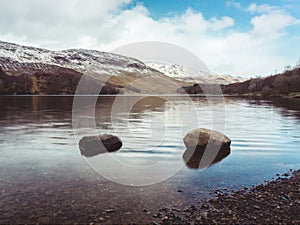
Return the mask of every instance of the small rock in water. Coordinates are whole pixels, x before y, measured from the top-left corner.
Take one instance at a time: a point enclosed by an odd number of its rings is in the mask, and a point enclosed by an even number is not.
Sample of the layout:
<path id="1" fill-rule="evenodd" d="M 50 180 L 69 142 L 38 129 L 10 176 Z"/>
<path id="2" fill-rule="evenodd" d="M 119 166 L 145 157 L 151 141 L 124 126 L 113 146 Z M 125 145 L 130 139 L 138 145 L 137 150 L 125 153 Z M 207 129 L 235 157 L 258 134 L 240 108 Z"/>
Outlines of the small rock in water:
<path id="1" fill-rule="evenodd" d="M 204 202 L 201 206 L 201 209 L 208 209 L 209 207 L 209 205 L 205 203 Z"/>
<path id="2" fill-rule="evenodd" d="M 113 152 L 118 151 L 122 146 L 122 141 L 116 136 L 109 134 L 103 134 L 105 135 L 93 136 L 84 137 L 80 140 L 79 145 L 79 147 L 82 155 L 89 157 L 95 156 L 102 153 Z"/>
<path id="3" fill-rule="evenodd" d="M 165 216 L 161 219 L 164 221 L 169 219 L 168 216 Z"/>
<path id="4" fill-rule="evenodd" d="M 48 191 L 44 194 L 47 196 L 51 195 L 52 193 L 52 191 Z"/>
<path id="5" fill-rule="evenodd" d="M 160 224 L 154 221 L 153 222 L 152 220 L 151 225 L 158 225 Z"/>
<path id="6" fill-rule="evenodd" d="M 106 213 L 114 213 L 116 211 L 113 209 L 110 209 L 106 210 Z"/>

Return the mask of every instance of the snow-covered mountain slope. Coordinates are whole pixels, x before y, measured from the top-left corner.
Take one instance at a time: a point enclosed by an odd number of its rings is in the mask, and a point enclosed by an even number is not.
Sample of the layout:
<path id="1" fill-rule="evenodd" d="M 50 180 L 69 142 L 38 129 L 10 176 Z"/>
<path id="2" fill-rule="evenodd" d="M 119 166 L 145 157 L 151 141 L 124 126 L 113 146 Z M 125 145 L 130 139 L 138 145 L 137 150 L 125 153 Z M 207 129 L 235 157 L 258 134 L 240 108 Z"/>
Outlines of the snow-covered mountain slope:
<path id="1" fill-rule="evenodd" d="M 43 87 L 47 87 L 47 83 L 51 83 L 51 79 L 59 74 L 77 74 L 77 76 L 87 75 L 101 83 L 105 83 L 114 87 L 120 92 L 131 93 L 175 93 L 181 83 L 144 64 L 144 63 L 136 59 L 111 53 L 92 50 L 78 49 L 74 49 L 59 51 L 52 51 L 44 49 L 19 45 L 0 41 L 0 68 L 3 74 L 9 76 L 6 80 L 12 80 L 12 77 L 15 77 L 15 82 L 9 81 L 6 86 L 15 83 L 18 87 L 21 77 L 27 76 L 28 86 L 33 85 L 28 79 L 33 80 L 37 80 L 37 84 L 43 82 Z M 38 79 L 35 75 L 36 73 L 43 74 L 42 78 Z M 0 81 L 0 89 L 4 82 L 3 77 Z M 47 90 L 39 93 L 46 94 Z M 28 88 L 21 85 L 21 89 Z M 32 90 L 25 93 L 32 94 Z M 58 80 L 64 80 L 60 76 Z M 18 82 L 16 79 L 18 76 Z M 39 94 L 38 90 L 36 93 Z"/>
<path id="2" fill-rule="evenodd" d="M 66 50 L 60 51 L 52 51 L 38 48 L 22 46 L 14 44 L 2 42 L 0 40 L 0 57 L 4 57 L 12 59 L 19 63 L 34 63 L 55 65 L 72 69 L 84 72 L 94 72 L 98 74 L 105 75 L 111 75 L 116 76 L 121 75 L 125 72 L 131 73 L 132 72 L 144 73 L 145 74 L 154 72 L 144 64 L 136 59 L 131 58 L 106 52 L 97 51 L 93 50 L 75 49 Z"/>
<path id="3" fill-rule="evenodd" d="M 229 75 L 223 75 L 210 73 L 199 71 L 195 71 L 189 70 L 189 69 L 179 65 L 173 64 L 174 65 L 158 62 L 146 62 L 146 65 L 155 69 L 163 73 L 168 76 L 182 81 L 195 83 L 212 84 L 221 84 L 226 85 L 232 83 L 245 81 L 243 80 L 245 79 L 233 77 Z"/>

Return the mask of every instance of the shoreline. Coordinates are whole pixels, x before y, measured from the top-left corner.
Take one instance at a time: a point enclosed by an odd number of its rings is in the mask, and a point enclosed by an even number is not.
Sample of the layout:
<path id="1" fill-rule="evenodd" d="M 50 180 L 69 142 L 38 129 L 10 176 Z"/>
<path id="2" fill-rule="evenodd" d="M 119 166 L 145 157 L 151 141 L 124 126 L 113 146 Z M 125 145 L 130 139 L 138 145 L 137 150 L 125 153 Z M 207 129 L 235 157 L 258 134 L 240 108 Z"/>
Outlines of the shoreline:
<path id="1" fill-rule="evenodd" d="M 23 181 L 12 201 L 6 201 L 6 205 L 1 209 L 0 224 L 17 223 L 62 224 L 88 223 L 95 224 L 186 224 L 300 224 L 300 170 L 287 172 L 281 175 L 277 174 L 277 179 L 250 188 L 246 187 L 235 191 L 227 189 L 210 189 L 210 196 L 205 197 L 198 195 L 187 201 L 183 195 L 189 193 L 184 189 L 168 188 L 165 183 L 158 187 L 132 188 L 127 188 L 107 182 L 103 183 L 93 179 L 95 174 L 89 170 L 92 179 L 80 177 L 74 179 L 70 178 L 63 180 L 57 178 L 51 182 L 45 180 L 39 181 L 41 187 L 31 186 L 32 180 Z M 102 196 L 100 190 L 105 190 L 113 201 L 107 202 L 105 196 Z M 8 193 L 2 191 L 2 198 L 5 202 Z M 19 203 L 25 208 L 20 212 Z M 146 192 L 151 194 L 145 199 Z M 130 211 L 128 204 L 133 206 Z M 33 190 L 35 196 L 31 197 Z M 124 200 L 121 196 L 127 196 Z M 155 192 L 157 196 L 152 197 Z M 11 188 L 16 186 L 11 184 Z"/>
<path id="2" fill-rule="evenodd" d="M 20 94 L 15 95 L 13 94 L 0 94 L 1 97 L 116 97 L 116 96 L 120 97 L 124 96 L 125 97 L 129 96 L 132 97 L 146 97 L 151 96 L 182 97 L 224 97 L 235 98 L 266 99 L 266 100 L 273 99 L 296 99 L 294 100 L 300 99 L 300 92 L 294 92 L 296 93 L 291 93 L 287 95 L 263 95 L 260 93 L 249 93 L 241 94 L 235 93 L 229 94 L 231 93 L 216 94 L 218 95 L 210 94 L 179 94 L 181 93 L 175 94 L 169 94 L 159 93 L 155 94 L 151 93 L 147 94 L 136 93 L 132 94 L 123 94 L 106 94 L 92 95 L 86 94 L 87 95 L 66 94 L 30 94 L 26 95 Z"/>
<path id="3" fill-rule="evenodd" d="M 236 94 L 224 94 L 224 97 L 231 97 L 246 98 L 263 99 L 271 99 L 269 100 L 276 99 L 293 99 L 295 100 L 300 99 L 300 93 L 298 92 L 294 92 L 296 93 L 291 93 L 287 95 L 265 95 L 265 96 L 260 93 L 254 93 Z"/>
<path id="4" fill-rule="evenodd" d="M 160 214 L 161 221 L 156 223 L 169 224 L 190 224 L 194 223 L 201 224 L 300 224 L 300 170 L 295 170 L 291 176 L 287 173 L 280 176 L 277 173 L 278 178 L 265 184 L 261 184 L 251 188 L 246 188 L 229 193 L 219 193 L 216 189 L 217 196 L 210 199 L 199 208 L 192 205 L 184 210 L 185 213 L 181 216 L 177 215 L 173 212 L 164 210 L 166 211 Z"/>

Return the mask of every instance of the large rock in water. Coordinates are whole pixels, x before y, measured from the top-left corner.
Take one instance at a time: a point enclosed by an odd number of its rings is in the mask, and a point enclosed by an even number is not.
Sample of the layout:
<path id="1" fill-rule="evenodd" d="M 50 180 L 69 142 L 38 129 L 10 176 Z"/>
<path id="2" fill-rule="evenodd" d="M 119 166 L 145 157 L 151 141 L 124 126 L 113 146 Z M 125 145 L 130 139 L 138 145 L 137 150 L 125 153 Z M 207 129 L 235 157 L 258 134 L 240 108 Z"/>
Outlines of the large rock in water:
<path id="1" fill-rule="evenodd" d="M 189 148 L 204 147 L 209 143 L 210 140 L 210 143 L 215 145 L 219 145 L 223 147 L 230 147 L 231 141 L 227 136 L 217 131 L 207 129 L 203 128 L 199 128 L 192 131 L 187 134 L 183 139 L 185 144 L 186 148 L 191 149 Z"/>
<path id="2" fill-rule="evenodd" d="M 116 136 L 109 134 L 103 134 L 105 135 L 94 136 L 90 136 L 84 137 L 80 140 L 79 145 L 80 150 L 82 155 L 89 157 L 95 156 L 102 153 L 113 152 L 118 151 L 122 146 L 122 141 Z"/>
<path id="3" fill-rule="evenodd" d="M 204 168 L 220 161 L 224 158 L 230 154 L 230 148 L 231 140 L 225 135 L 217 131 L 201 128 L 192 131 L 187 134 L 184 138 L 184 142 L 187 149 L 183 155 L 183 158 L 187 166 L 191 168 Z"/>

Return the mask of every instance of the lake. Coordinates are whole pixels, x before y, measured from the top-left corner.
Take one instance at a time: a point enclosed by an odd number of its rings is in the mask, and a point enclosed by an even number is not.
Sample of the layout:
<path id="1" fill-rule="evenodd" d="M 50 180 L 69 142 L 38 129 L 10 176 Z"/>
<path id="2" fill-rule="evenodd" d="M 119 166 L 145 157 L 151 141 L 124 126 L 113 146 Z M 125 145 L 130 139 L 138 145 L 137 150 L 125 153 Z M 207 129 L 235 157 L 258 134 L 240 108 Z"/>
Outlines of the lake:
<path id="1" fill-rule="evenodd" d="M 229 191 L 262 183 L 288 171 L 300 168 L 300 101 L 284 99 L 272 100 L 255 100 L 226 97 L 222 99 L 214 98 L 174 96 L 138 96 L 101 96 L 96 101 L 94 97 L 78 97 L 73 102 L 73 97 L 63 96 L 1 96 L 0 101 L 0 223 L 14 222 L 19 223 L 46 222 L 103 222 L 107 223 L 122 222 L 141 222 L 151 218 L 152 214 L 162 206 L 182 208 L 189 204 L 201 204 L 201 200 L 211 197 L 212 190 Z M 186 133 L 199 127 L 218 129 L 232 139 L 231 153 L 220 161 L 206 168 L 195 168 L 188 166 L 182 158 L 185 148 L 182 140 Z M 117 153 L 109 153 L 87 158 L 80 154 L 78 142 L 82 137 L 106 133 L 115 134 L 123 140 L 123 148 Z"/>

